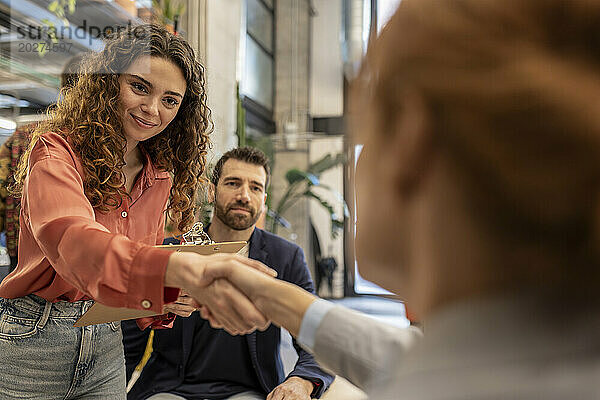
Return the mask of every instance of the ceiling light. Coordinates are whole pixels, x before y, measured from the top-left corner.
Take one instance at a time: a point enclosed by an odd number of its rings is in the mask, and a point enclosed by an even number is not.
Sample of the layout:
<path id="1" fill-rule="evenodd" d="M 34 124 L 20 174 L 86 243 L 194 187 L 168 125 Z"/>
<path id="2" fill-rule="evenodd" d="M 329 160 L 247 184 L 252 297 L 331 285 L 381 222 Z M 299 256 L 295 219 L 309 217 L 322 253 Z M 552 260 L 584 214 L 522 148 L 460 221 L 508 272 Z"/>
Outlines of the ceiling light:
<path id="1" fill-rule="evenodd" d="M 6 130 L 12 131 L 16 129 L 17 125 L 15 121 L 13 120 L 2 117 L 0 117 L 0 128 Z"/>

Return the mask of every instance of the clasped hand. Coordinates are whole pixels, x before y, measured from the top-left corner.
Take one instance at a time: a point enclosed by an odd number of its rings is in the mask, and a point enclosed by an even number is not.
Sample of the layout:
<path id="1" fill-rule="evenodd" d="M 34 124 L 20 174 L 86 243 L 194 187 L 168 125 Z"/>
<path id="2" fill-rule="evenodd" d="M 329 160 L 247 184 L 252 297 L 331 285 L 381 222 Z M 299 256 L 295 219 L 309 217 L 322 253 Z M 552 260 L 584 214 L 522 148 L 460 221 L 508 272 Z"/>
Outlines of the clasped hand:
<path id="1" fill-rule="evenodd" d="M 177 253 L 171 256 L 164 285 L 182 288 L 181 294 L 175 302 L 164 306 L 163 312 L 172 312 L 180 316 L 187 317 L 198 308 L 202 316 L 208 319 L 213 328 L 222 328 L 232 335 L 247 334 L 257 329 L 264 331 L 271 323 L 256 306 L 249 297 L 226 279 L 235 270 L 250 270 L 269 279 L 276 276 L 276 272 L 258 261 L 234 254 L 216 254 L 208 256 L 203 256 L 193 253 Z"/>
<path id="2" fill-rule="evenodd" d="M 163 313 L 172 313 L 182 317 L 188 317 L 195 311 L 201 307 L 192 297 L 183 290 L 181 290 L 180 295 L 174 303 L 165 304 L 163 308 Z"/>

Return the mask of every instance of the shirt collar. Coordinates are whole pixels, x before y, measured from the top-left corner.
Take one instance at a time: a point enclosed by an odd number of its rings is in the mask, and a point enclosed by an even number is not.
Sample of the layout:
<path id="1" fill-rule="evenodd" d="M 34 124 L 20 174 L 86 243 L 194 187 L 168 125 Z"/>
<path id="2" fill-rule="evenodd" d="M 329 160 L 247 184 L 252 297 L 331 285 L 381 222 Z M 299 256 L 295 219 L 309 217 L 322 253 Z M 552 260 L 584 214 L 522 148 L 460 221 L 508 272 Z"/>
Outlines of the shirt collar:
<path id="1" fill-rule="evenodd" d="M 140 146 L 140 150 L 143 158 L 142 181 L 144 187 L 146 188 L 152 186 L 157 179 L 166 179 L 169 177 L 169 173 L 167 171 L 159 170 L 153 163 L 148 153 L 144 147 Z"/>

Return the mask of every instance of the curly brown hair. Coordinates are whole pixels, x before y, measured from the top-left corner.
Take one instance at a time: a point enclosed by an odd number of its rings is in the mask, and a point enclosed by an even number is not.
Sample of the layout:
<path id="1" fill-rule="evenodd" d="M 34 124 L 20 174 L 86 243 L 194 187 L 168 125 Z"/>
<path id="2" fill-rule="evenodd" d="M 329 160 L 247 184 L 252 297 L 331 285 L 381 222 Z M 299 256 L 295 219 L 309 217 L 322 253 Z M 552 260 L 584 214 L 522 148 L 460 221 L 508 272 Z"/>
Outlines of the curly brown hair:
<path id="1" fill-rule="evenodd" d="M 139 56 L 151 56 L 163 58 L 172 62 L 180 68 L 186 81 L 186 93 L 176 117 L 161 133 L 138 144 L 146 151 L 156 168 L 173 173 L 173 181 L 170 202 L 167 211 L 168 218 L 175 222 L 179 230 L 184 231 L 190 227 L 194 218 L 195 197 L 199 185 L 205 181 L 202 175 L 206 165 L 206 153 L 209 146 L 209 135 L 212 130 L 211 113 L 207 105 L 204 67 L 197 61 L 193 50 L 185 40 L 154 24 L 147 24 L 134 27 L 117 33 L 108 39 L 103 51 L 88 55 L 82 62 L 80 78 L 74 87 L 61 90 L 61 98 L 55 107 L 48 110 L 48 119 L 40 124 L 33 134 L 31 143 L 20 164 L 16 179 L 17 189 L 21 188 L 26 175 L 29 155 L 39 136 L 47 132 L 56 132 L 66 138 L 80 156 L 85 173 L 84 182 L 84 193 L 94 208 L 102 212 L 119 207 L 124 196 L 128 196 L 123 187 L 125 180 L 123 171 L 126 140 L 118 113 L 120 85 L 119 77 Z"/>

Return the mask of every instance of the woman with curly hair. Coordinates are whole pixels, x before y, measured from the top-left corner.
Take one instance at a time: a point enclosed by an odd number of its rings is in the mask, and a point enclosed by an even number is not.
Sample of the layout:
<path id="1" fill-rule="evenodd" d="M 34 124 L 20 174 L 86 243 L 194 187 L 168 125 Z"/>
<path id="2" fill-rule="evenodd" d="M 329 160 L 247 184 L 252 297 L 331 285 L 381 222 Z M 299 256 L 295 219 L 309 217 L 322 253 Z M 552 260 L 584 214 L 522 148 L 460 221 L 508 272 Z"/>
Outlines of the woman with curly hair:
<path id="1" fill-rule="evenodd" d="M 119 33 L 109 39 L 101 52 L 89 56 L 82 64 L 82 74 L 75 87 L 63 91 L 57 106 L 49 112 L 49 119 L 36 130 L 17 175 L 17 184 L 22 193 L 21 227 L 18 266 L 0 285 L 0 389 L 2 399 L 73 399 L 77 398 L 125 399 L 125 370 L 120 325 L 115 323 L 76 328 L 71 325 L 95 300 L 109 306 L 152 310 L 158 313 L 172 312 L 185 316 L 201 304 L 219 321 L 214 323 L 234 334 L 266 326 L 267 322 L 254 306 L 230 284 L 216 279 L 221 271 L 237 267 L 252 267 L 269 272 L 262 264 L 234 255 L 201 256 L 193 253 L 179 253 L 154 247 L 162 242 L 165 214 L 183 231 L 193 223 L 194 198 L 201 180 L 211 125 L 204 84 L 204 71 L 186 41 L 155 25 L 142 25 Z M 140 327 L 169 327 L 172 320 L 165 315 L 137 321 Z M 192 297 L 178 295 L 183 288 Z"/>

